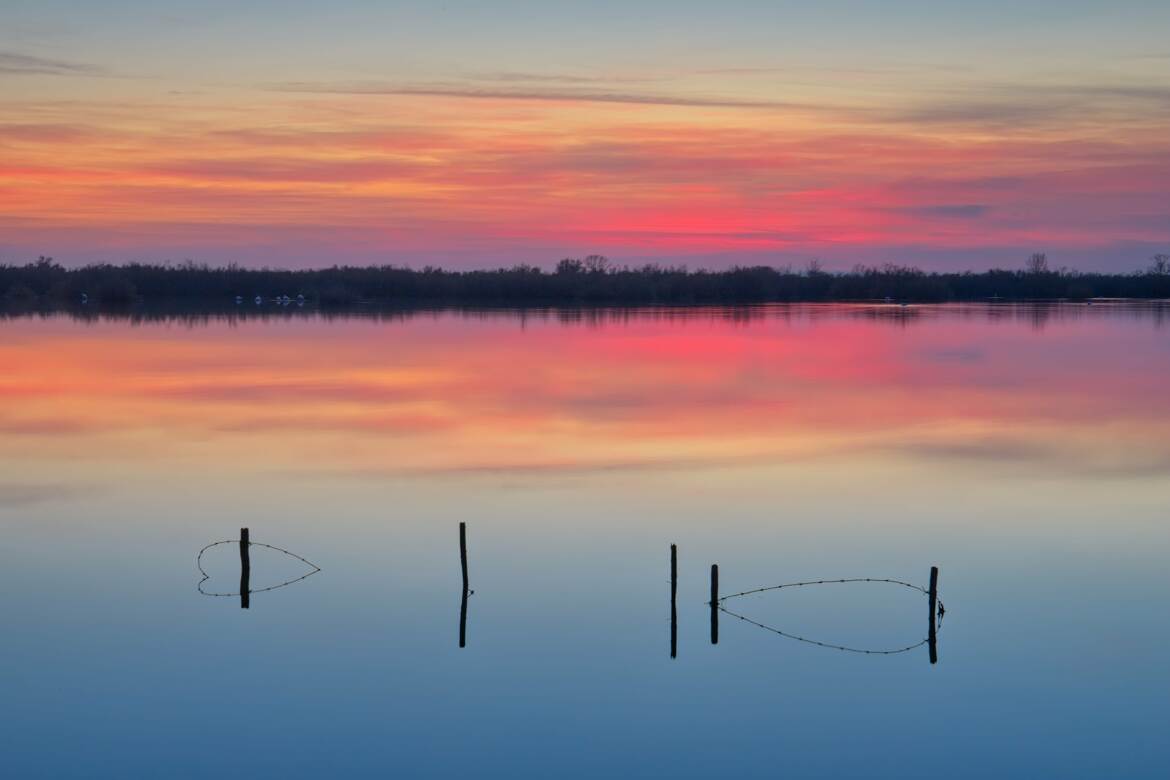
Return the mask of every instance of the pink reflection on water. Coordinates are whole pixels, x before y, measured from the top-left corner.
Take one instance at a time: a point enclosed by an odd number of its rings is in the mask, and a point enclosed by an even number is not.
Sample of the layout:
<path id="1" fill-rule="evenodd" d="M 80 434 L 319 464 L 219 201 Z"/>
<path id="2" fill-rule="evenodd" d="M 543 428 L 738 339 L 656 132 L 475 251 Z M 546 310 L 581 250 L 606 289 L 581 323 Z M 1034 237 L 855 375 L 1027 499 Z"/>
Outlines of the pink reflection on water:
<path id="1" fill-rule="evenodd" d="M 191 328 L 173 322 L 135 324 L 117 320 L 13 319 L 2 323 L 0 458 L 27 471 L 57 463 L 135 462 L 147 471 L 178 462 L 241 472 L 283 470 L 334 473 L 443 475 L 585 473 L 666 469 L 736 468 L 816 457 L 957 461 L 975 467 L 1008 465 L 1099 474 L 1156 474 L 1170 466 L 1170 352 L 1157 308 L 778 306 L 749 310 L 496 314 L 427 313 L 387 321 L 361 318 L 215 319 Z"/>

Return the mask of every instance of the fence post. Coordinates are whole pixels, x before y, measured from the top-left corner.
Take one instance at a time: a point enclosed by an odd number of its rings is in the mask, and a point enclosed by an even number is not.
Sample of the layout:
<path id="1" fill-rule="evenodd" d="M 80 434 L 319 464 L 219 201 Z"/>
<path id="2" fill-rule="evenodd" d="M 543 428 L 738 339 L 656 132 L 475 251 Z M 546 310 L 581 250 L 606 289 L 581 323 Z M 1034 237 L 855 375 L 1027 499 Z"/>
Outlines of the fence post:
<path id="1" fill-rule="evenodd" d="M 718 594 L 719 589 L 718 580 L 719 575 L 718 570 L 718 565 L 713 564 L 711 567 L 711 596 L 710 607 L 711 611 L 710 616 L 711 624 L 710 628 L 711 644 L 718 644 L 718 611 L 719 607 Z"/>
<path id="2" fill-rule="evenodd" d="M 241 608 L 246 609 L 250 608 L 250 553 L 249 549 L 250 543 L 249 528 L 241 528 L 239 544 L 240 548 L 241 568 L 240 596 L 241 602 Z"/>
<path id="3" fill-rule="evenodd" d="M 929 608 L 929 619 L 928 640 L 930 659 L 930 664 L 936 664 L 938 659 L 937 650 L 936 618 L 937 608 L 937 587 L 939 570 L 937 566 L 932 566 L 930 572 L 930 581 L 928 594 Z"/>
<path id="4" fill-rule="evenodd" d="M 460 554 L 462 578 L 462 589 L 459 630 L 459 647 L 463 649 L 466 645 L 466 629 L 468 598 L 470 593 L 467 558 L 466 522 L 459 522 Z"/>
<path id="5" fill-rule="evenodd" d="M 459 527 L 460 549 L 463 589 L 465 593 L 469 590 L 467 555 L 466 526 L 466 522 L 460 522 Z"/>

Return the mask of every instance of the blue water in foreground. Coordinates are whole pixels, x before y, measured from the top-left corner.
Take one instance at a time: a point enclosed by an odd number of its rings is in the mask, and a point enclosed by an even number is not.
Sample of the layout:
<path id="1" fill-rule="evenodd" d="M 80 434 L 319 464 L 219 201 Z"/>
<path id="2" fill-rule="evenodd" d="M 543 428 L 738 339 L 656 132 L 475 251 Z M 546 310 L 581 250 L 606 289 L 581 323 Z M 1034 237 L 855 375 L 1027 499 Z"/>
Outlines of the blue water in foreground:
<path id="1" fill-rule="evenodd" d="M 746 320 L 717 311 L 671 319 L 634 314 L 601 321 L 445 314 L 395 321 L 304 319 L 193 324 L 21 319 L 0 322 L 0 468 L 1 775 L 13 778 L 461 777 L 1156 778 L 1170 765 L 1166 728 L 1170 589 L 1170 331 L 1148 310 L 1048 316 L 935 306 L 912 318 L 852 307 L 774 307 Z M 717 646 L 710 643 L 709 566 L 719 563 L 722 594 L 805 579 L 879 577 L 925 586 L 935 564 L 946 609 L 933 666 L 926 645 L 891 655 L 859 654 L 795 641 L 723 614 Z M 728 601 L 727 608 L 788 633 L 863 650 L 918 644 L 929 628 L 926 596 L 912 588 L 864 582 L 785 589 Z M 300 554 L 322 570 L 296 583 L 249 597 L 200 595 L 196 555 L 209 542 L 237 539 L 244 525 L 253 539 Z M 238 592 L 238 544 L 206 552 L 204 591 Z M 299 561 L 255 548 L 251 587 L 266 587 L 305 573 Z M 468 523 L 470 581 L 465 647 L 460 648 L 459 521 Z M 679 544 L 678 658 L 670 658 L 670 543 Z"/>

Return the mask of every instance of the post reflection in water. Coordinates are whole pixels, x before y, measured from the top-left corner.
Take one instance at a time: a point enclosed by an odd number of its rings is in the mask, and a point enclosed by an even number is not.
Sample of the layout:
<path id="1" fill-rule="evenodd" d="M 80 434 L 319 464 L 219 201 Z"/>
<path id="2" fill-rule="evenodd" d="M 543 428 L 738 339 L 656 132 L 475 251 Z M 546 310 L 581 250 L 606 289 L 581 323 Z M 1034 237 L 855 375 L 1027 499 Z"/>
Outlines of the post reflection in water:
<path id="1" fill-rule="evenodd" d="M 459 647 L 463 649 L 466 645 L 466 628 L 468 600 L 469 595 L 468 591 L 464 590 L 461 596 L 461 600 L 459 624 Z"/>

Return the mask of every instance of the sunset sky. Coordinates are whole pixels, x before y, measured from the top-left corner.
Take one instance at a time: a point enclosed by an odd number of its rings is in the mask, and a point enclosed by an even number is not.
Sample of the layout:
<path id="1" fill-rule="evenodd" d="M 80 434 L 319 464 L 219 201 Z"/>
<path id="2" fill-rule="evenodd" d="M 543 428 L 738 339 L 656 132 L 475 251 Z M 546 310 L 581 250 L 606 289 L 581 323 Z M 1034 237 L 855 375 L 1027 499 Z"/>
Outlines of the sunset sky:
<path id="1" fill-rule="evenodd" d="M 473 267 L 554 262 L 561 256 L 604 252 L 623 264 L 653 260 L 716 268 L 738 263 L 802 264 L 817 256 L 830 268 L 895 260 L 935 268 L 1019 267 L 1028 251 L 1045 250 L 1054 265 L 1130 271 L 1170 246 L 1170 10 L 1165 0 L 928 2 L 641 1 L 576 3 L 494 2 L 230 2 L 1 0 L 0 5 L 0 264 L 53 255 L 66 264 L 130 260 L 184 260 L 298 267 L 377 262 Z"/>

